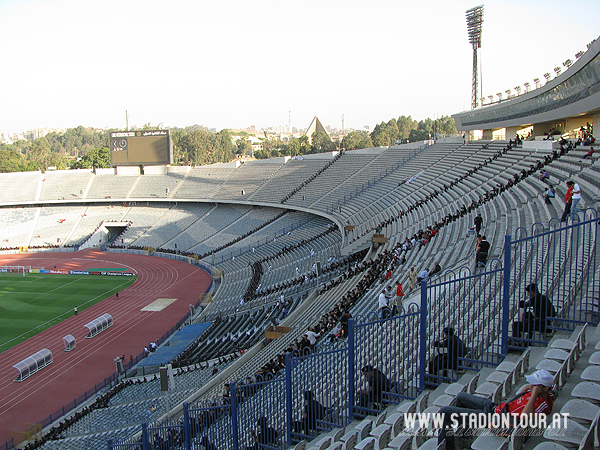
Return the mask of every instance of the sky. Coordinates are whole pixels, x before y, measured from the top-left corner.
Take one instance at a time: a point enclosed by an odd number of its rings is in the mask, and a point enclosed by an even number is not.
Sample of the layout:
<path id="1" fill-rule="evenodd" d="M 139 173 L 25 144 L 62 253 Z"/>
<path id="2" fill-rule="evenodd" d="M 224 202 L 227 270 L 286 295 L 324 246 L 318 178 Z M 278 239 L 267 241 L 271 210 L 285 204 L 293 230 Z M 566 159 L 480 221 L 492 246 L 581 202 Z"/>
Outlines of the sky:
<path id="1" fill-rule="evenodd" d="M 434 118 L 470 109 L 472 62 L 472 49 L 467 36 L 465 10 L 481 4 L 474 1 L 450 0 L 343 0 L 218 0 L 0 0 L 0 132 L 16 133 L 36 128 L 104 127 L 125 128 L 125 110 L 129 115 L 129 125 L 159 124 L 182 127 L 196 124 L 218 129 L 287 125 L 290 112 L 292 126 L 305 129 L 316 115 L 324 125 L 341 128 L 343 115 L 345 128 L 361 129 L 405 114 L 417 119 Z M 486 97 L 533 81 L 575 55 L 599 36 L 600 1 L 496 0 L 485 2 L 480 60 L 482 90 Z"/>

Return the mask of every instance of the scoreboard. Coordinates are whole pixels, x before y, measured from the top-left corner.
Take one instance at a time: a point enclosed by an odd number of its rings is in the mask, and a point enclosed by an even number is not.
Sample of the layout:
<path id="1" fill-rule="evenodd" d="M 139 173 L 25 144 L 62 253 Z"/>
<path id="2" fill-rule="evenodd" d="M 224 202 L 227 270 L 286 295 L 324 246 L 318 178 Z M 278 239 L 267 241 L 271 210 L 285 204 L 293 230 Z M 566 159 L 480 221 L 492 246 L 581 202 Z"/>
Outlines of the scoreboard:
<path id="1" fill-rule="evenodd" d="M 112 165 L 149 165 L 172 164 L 173 160 L 172 142 L 171 141 L 169 130 L 142 130 L 138 131 L 132 131 L 110 132 L 110 139 L 111 161 Z"/>

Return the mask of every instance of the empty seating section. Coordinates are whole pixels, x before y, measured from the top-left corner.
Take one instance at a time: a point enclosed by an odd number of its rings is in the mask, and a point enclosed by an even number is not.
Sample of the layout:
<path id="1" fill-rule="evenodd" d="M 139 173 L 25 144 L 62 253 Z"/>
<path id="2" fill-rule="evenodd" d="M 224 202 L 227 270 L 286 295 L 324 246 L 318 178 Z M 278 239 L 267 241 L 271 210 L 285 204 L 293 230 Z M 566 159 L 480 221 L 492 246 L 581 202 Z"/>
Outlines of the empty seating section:
<path id="1" fill-rule="evenodd" d="M 227 178 L 227 182 L 219 186 L 216 190 L 211 193 L 210 197 L 216 199 L 247 200 L 249 195 L 259 188 L 269 177 L 281 167 L 281 164 L 272 163 L 268 161 L 251 161 L 243 164 Z"/>
<path id="2" fill-rule="evenodd" d="M 37 200 L 38 191 L 44 175 L 38 171 L 33 172 L 5 173 L 0 174 L 0 203 L 29 202 Z M 14 188 L 18 185 L 18 189 Z"/>
<path id="3" fill-rule="evenodd" d="M 145 232 L 135 241 L 135 245 L 141 247 L 148 247 L 174 249 L 175 247 L 169 243 L 192 224 L 197 221 L 211 209 L 214 205 L 207 203 L 183 203 L 173 206 L 162 216 Z"/>
<path id="4" fill-rule="evenodd" d="M 310 159 L 312 158 L 299 159 L 293 158 L 281 167 L 273 174 L 269 180 L 249 196 L 249 200 L 265 201 L 274 203 L 278 203 L 295 188 L 323 168 L 332 159 Z"/>
<path id="5" fill-rule="evenodd" d="M 167 174 L 163 175 L 148 175 L 140 176 L 133 188 L 128 194 L 128 198 L 160 198 L 169 197 L 173 191 L 180 182 L 184 178 L 184 174 Z"/>
<path id="6" fill-rule="evenodd" d="M 290 205 L 308 207 L 319 200 L 324 196 L 328 196 L 330 191 L 333 188 L 343 184 L 375 159 L 377 155 L 356 154 L 356 152 L 350 151 L 345 153 L 333 164 L 289 199 L 286 204 Z"/>
<path id="7" fill-rule="evenodd" d="M 104 199 L 109 198 L 120 199 L 124 199 L 138 180 L 139 176 L 128 176 L 112 174 L 100 174 L 93 177 L 92 182 L 88 190 L 86 197 L 88 199 Z"/>
<path id="8" fill-rule="evenodd" d="M 55 245 L 60 245 L 64 243 L 84 211 L 84 207 L 80 206 L 64 206 L 46 206 L 41 208 L 40 212 L 29 246 L 36 247 Z"/>
<path id="9" fill-rule="evenodd" d="M 103 221 L 121 221 L 128 208 L 119 205 L 111 205 L 95 205 L 84 207 L 81 218 L 76 227 L 65 242 L 65 245 L 79 245 L 86 241 L 92 234 L 99 227 Z"/>
<path id="10" fill-rule="evenodd" d="M 171 204 L 150 204 L 152 205 L 142 206 L 128 207 L 121 220 L 130 222 L 131 224 L 121 236 L 124 245 L 137 245 L 136 240 L 142 236 L 157 222 L 166 214 L 172 206 Z"/>
<path id="11" fill-rule="evenodd" d="M 199 245 L 193 248 L 193 252 L 199 254 L 203 254 L 233 241 L 242 235 L 262 226 L 279 215 L 283 211 L 272 208 L 267 208 L 255 207 L 247 211 L 247 212 L 232 223 L 211 236 Z"/>
<path id="12" fill-rule="evenodd" d="M 40 200 L 74 200 L 84 198 L 87 190 L 94 176 L 92 169 L 81 169 L 78 170 L 47 171 L 43 176 L 43 180 L 41 189 Z"/>
<path id="13" fill-rule="evenodd" d="M 2 228 L 0 248 L 14 248 L 26 245 L 30 234 L 33 233 L 33 229 L 35 222 L 37 208 L 24 208 L 6 207 L 0 209 L 0 223 L 2 223 Z"/>
<path id="14" fill-rule="evenodd" d="M 221 167 L 222 165 L 217 164 L 213 165 L 197 167 L 190 170 L 177 188 L 172 194 L 172 198 L 201 198 L 199 199 L 209 198 L 214 191 L 222 184 L 226 181 L 228 177 L 235 169 L 231 167 Z"/>
<path id="15" fill-rule="evenodd" d="M 193 223 L 175 238 L 168 243 L 171 245 L 177 244 L 177 248 L 188 251 L 195 252 L 194 248 L 200 243 L 217 233 L 241 217 L 253 207 L 242 205 L 237 205 L 221 204 L 208 212 L 199 220 Z"/>

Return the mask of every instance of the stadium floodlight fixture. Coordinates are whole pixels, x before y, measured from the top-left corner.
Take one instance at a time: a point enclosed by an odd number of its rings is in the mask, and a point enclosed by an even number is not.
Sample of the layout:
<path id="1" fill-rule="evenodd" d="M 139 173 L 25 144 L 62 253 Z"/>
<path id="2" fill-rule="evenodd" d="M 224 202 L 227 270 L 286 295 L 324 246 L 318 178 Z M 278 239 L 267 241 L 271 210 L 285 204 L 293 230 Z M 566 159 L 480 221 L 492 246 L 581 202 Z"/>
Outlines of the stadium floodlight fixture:
<path id="1" fill-rule="evenodd" d="M 485 97 L 481 97 L 480 99 L 480 103 L 482 107 L 484 105 Z"/>
<path id="2" fill-rule="evenodd" d="M 579 51 L 575 56 L 577 60 L 578 59 L 585 54 L 584 53 L 583 51 Z"/>
<path id="3" fill-rule="evenodd" d="M 551 78 L 551 74 L 547 72 L 547 73 L 544 74 L 544 78 L 546 79 L 546 83 L 548 83 L 549 82 Z"/>
<path id="4" fill-rule="evenodd" d="M 503 93 L 501 92 L 497 93 L 496 96 L 498 96 L 498 101 L 501 101 L 502 99 Z"/>
<path id="5" fill-rule="evenodd" d="M 510 89 L 509 89 L 505 90 L 505 91 L 507 95 L 507 98 L 510 99 L 511 97 L 512 90 Z"/>
<path id="6" fill-rule="evenodd" d="M 570 59 L 567 59 L 564 63 L 563 61 L 563 66 L 567 68 L 568 69 L 573 63 L 574 62 Z"/>
<path id="7" fill-rule="evenodd" d="M 534 78 L 534 80 L 533 80 L 536 86 L 536 89 L 540 87 L 541 86 L 540 79 L 538 78 Z"/>
<path id="8" fill-rule="evenodd" d="M 517 86 L 514 88 L 517 92 L 517 96 L 520 96 L 521 94 L 521 90 L 522 90 L 521 86 Z"/>
<path id="9" fill-rule="evenodd" d="M 478 49 L 481 48 L 481 40 L 484 5 L 480 5 L 466 11 L 465 15 L 466 15 L 467 26 L 469 41 L 471 43 L 473 50 L 473 61 L 472 84 L 472 92 L 471 105 L 474 110 L 477 106 L 477 102 L 479 95 L 478 64 Z"/>
<path id="10" fill-rule="evenodd" d="M 493 95 L 489 95 L 488 97 L 490 101 L 490 103 L 493 103 L 494 96 Z"/>
<path id="11" fill-rule="evenodd" d="M 525 88 L 525 93 L 529 92 L 530 90 L 530 83 L 528 82 L 526 82 L 523 84 Z"/>
<path id="12" fill-rule="evenodd" d="M 557 77 L 560 76 L 560 75 L 562 71 L 561 67 L 558 66 L 554 68 L 554 72 L 555 72 Z"/>

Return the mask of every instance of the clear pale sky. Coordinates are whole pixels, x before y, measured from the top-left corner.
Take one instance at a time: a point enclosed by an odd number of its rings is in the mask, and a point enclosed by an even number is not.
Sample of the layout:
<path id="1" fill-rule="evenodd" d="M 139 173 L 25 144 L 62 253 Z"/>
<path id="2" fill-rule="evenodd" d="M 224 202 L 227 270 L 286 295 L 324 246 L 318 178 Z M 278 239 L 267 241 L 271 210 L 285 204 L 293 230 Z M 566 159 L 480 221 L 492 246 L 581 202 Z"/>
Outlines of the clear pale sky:
<path id="1" fill-rule="evenodd" d="M 125 127 L 125 109 L 129 111 L 130 125 L 159 124 L 182 126 L 198 124 L 217 129 L 287 125 L 290 110 L 293 126 L 305 129 L 316 114 L 323 124 L 341 128 L 342 113 L 347 127 L 360 129 L 400 115 L 410 115 L 417 120 L 469 110 L 471 86 L 472 49 L 467 38 L 465 11 L 481 3 L 476 1 L 336 0 L 220 0 L 143 0 L 0 0 L 0 132 L 16 132 L 45 127 Z M 496 0 L 485 2 L 481 57 L 483 94 L 487 96 L 522 84 L 553 70 L 599 36 L 600 1 Z"/>

